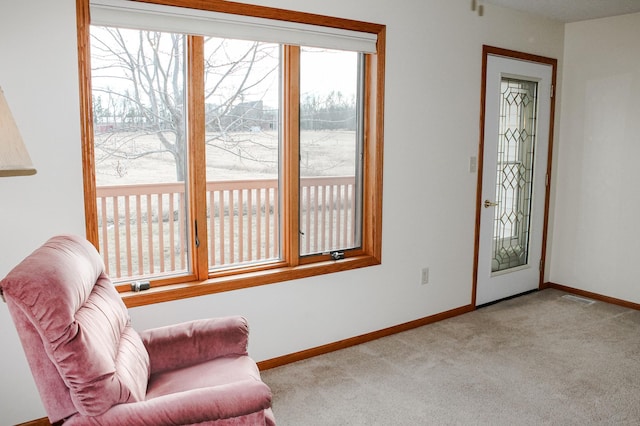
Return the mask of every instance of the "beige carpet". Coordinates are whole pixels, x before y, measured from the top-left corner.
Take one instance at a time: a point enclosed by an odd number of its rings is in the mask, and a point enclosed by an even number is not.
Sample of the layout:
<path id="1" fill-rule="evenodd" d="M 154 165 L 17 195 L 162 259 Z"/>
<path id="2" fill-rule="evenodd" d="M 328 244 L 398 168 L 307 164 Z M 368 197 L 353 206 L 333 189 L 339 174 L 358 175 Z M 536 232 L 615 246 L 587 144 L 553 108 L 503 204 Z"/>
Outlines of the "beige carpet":
<path id="1" fill-rule="evenodd" d="M 640 425 L 640 312 L 600 302 L 590 304 L 572 298 L 562 292 L 549 289 L 492 305 L 467 314 L 364 344 L 263 372 L 263 379 L 274 391 L 274 411 L 279 426 L 354 425 Z"/>

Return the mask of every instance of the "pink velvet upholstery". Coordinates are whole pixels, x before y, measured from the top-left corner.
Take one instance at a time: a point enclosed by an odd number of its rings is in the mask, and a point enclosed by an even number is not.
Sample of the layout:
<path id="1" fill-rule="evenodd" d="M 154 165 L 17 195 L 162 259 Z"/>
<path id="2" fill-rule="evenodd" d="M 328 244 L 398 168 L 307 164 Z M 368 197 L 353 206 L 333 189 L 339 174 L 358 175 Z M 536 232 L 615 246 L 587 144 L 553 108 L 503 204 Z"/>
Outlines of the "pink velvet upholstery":
<path id="1" fill-rule="evenodd" d="M 131 326 L 127 309 L 104 271 L 103 261 L 93 246 L 84 239 L 74 236 L 59 236 L 51 239 L 20 263 L 0 283 L 0 287 L 14 320 L 50 422 L 65 420 L 64 424 L 127 425 L 179 425 L 190 424 L 233 425 L 274 425 L 270 390 L 261 380 L 256 364 L 247 356 L 248 326 L 244 318 L 239 317 L 199 320 L 137 333 Z"/>

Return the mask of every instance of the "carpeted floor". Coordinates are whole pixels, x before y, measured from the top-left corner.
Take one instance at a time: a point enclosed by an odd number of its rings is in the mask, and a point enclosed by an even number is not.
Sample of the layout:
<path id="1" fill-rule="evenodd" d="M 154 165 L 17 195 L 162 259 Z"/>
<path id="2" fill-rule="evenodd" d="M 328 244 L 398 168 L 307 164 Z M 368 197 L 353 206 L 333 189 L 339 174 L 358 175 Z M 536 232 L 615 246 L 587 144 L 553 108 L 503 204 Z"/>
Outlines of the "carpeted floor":
<path id="1" fill-rule="evenodd" d="M 261 374 L 274 393 L 273 406 L 278 426 L 354 425 L 640 425 L 640 312 L 601 302 L 588 303 L 556 290 L 549 289 L 492 305 L 464 315 L 332 353 L 265 371 Z"/>

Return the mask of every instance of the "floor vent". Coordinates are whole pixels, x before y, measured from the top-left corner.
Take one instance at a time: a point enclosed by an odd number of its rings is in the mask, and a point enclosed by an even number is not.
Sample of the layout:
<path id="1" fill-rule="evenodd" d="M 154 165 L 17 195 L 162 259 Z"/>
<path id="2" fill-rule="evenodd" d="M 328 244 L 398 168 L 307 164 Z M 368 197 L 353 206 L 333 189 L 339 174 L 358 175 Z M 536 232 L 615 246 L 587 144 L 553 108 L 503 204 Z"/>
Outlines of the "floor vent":
<path id="1" fill-rule="evenodd" d="M 565 299 L 566 299 L 586 305 L 591 305 L 595 303 L 595 301 L 594 300 L 578 296 L 567 294 L 569 295 L 565 295 L 561 297 Z"/>

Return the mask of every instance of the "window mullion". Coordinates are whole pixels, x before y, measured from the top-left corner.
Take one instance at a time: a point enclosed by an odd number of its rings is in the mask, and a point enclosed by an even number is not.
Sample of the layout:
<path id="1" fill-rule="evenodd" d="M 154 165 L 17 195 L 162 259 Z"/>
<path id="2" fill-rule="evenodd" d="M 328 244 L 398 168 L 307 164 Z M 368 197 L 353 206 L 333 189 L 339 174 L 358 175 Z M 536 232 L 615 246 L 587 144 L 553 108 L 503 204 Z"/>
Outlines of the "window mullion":
<path id="1" fill-rule="evenodd" d="M 374 55 L 365 55 L 365 72 L 364 135 L 363 170 L 363 225 L 362 246 L 365 252 L 377 259 L 381 259 L 381 248 L 382 222 L 380 217 L 382 210 L 382 169 L 383 147 L 382 143 L 383 133 L 384 95 L 384 84 L 385 56 L 383 50 L 382 54 Z M 385 31 L 383 29 L 378 35 L 381 45 L 385 47 Z"/>
<path id="2" fill-rule="evenodd" d="M 282 239 L 282 254 L 286 262 L 291 266 L 299 265 L 299 174 L 299 110 L 300 88 L 300 47 L 284 45 L 283 50 L 283 140 L 283 158 L 282 165 L 283 173 L 281 193 L 283 206 L 282 211 L 282 222 L 283 226 Z"/>
<path id="3" fill-rule="evenodd" d="M 98 250 L 100 246 L 98 232 L 98 216 L 96 200 L 96 190 L 93 115 L 92 106 L 92 96 L 90 52 L 90 19 L 89 2 L 84 0 L 77 0 L 77 32 L 79 65 L 79 81 L 82 142 L 83 176 L 85 204 L 85 219 L 86 237 Z"/>
<path id="4" fill-rule="evenodd" d="M 197 279 L 206 279 L 208 275 L 208 249 L 206 203 L 206 155 L 204 112 L 204 38 L 199 36 L 187 36 L 187 95 L 188 147 L 187 164 L 189 181 L 187 186 L 188 190 L 189 209 L 190 239 L 193 271 Z"/>

